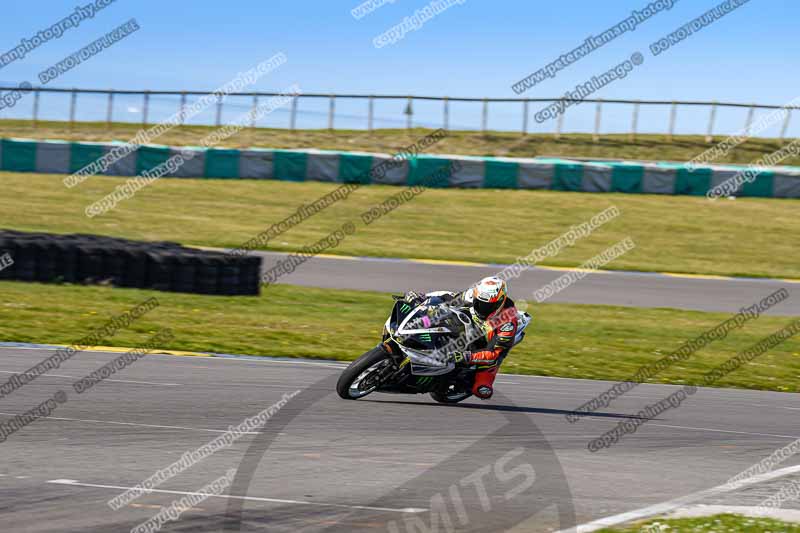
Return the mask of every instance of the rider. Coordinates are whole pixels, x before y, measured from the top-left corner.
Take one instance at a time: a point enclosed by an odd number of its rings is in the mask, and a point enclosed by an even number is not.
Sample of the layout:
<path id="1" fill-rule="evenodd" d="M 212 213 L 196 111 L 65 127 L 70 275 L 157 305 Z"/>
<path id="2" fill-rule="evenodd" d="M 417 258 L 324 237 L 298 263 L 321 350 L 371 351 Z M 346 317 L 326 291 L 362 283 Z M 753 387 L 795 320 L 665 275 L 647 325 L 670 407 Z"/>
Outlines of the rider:
<path id="1" fill-rule="evenodd" d="M 493 384 L 500 365 L 511 349 L 517 332 L 518 324 L 517 311 L 513 301 L 509 298 L 506 282 L 497 276 L 482 278 L 477 284 L 462 293 L 443 291 L 421 295 L 413 291 L 406 292 L 405 299 L 410 303 L 418 303 L 429 296 L 437 296 L 461 308 L 469 313 L 474 323 L 482 333 L 468 343 L 466 351 L 455 351 L 452 355 L 454 362 L 469 366 L 474 364 L 477 369 L 472 393 L 480 399 L 489 399 L 493 393 Z"/>

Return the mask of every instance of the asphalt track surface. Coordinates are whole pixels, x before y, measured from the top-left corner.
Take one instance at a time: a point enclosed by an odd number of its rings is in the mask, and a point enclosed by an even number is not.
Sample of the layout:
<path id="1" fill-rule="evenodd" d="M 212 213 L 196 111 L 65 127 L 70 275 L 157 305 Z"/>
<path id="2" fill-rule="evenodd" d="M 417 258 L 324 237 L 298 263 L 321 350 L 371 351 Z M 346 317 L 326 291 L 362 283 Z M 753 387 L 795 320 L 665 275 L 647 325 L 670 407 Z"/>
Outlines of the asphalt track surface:
<path id="1" fill-rule="evenodd" d="M 791 296 L 769 310 L 765 314 L 800 316 L 800 283 L 795 281 L 751 278 L 717 278 L 713 276 L 678 276 L 654 273 L 595 271 L 547 300 L 554 303 L 600 304 L 654 308 L 667 308 L 734 313 L 757 302 L 779 288 L 786 288 Z M 464 290 L 480 278 L 498 273 L 505 265 L 472 266 L 435 261 L 350 257 L 317 256 L 298 266 L 294 272 L 280 277 L 277 282 L 304 286 L 403 293 L 407 290 Z M 513 299 L 534 301 L 534 292 L 564 274 L 566 269 L 535 267 L 523 272 L 519 278 L 508 280 Z M 268 270 L 289 254 L 272 252 L 258 252 L 264 258 L 263 269 Z"/>
<path id="2" fill-rule="evenodd" d="M 195 492 L 233 467 L 241 470 L 227 497 L 210 497 L 161 531 L 412 531 L 404 520 L 415 515 L 431 525 L 432 496 L 443 495 L 455 531 L 552 531 L 571 525 L 559 521 L 557 511 L 574 509 L 574 519 L 582 524 L 715 488 L 780 447 L 800 438 L 798 395 L 771 392 L 701 389 L 678 408 L 665 412 L 610 448 L 591 454 L 586 444 L 636 411 L 676 390 L 675 386 L 643 384 L 599 412 L 571 425 L 564 415 L 607 387 L 609 382 L 508 375 L 498 377 L 500 395 L 487 402 L 470 399 L 456 407 L 436 404 L 429 397 L 376 394 L 355 402 L 338 399 L 331 384 L 344 366 L 337 363 L 149 355 L 79 396 L 71 384 L 119 354 L 83 352 L 0 400 L 0 422 L 31 408 L 62 389 L 69 397 L 47 418 L 37 420 L 0 442 L 0 530 L 17 532 L 128 532 L 186 493 Z M 105 502 L 225 431 L 296 390 L 302 390 L 255 434 L 249 434 L 169 480 L 123 509 L 112 511 Z M 723 505 L 755 505 L 787 480 L 800 478 L 799 455 L 778 466 L 790 473 L 731 492 L 709 493 L 688 500 Z M 27 369 L 53 353 L 53 349 L 0 347 L 0 371 L 6 375 Z M 493 478 L 504 451 L 525 449 L 531 477 Z M 483 469 L 485 494 L 463 480 Z M 452 485 L 458 485 L 462 515 L 456 513 Z M 509 498 L 509 491 L 536 477 L 526 490 Z M 242 504 L 240 524 L 231 504 Z M 499 470 L 520 473 L 507 465 Z M 784 507 L 800 508 L 797 501 Z"/>

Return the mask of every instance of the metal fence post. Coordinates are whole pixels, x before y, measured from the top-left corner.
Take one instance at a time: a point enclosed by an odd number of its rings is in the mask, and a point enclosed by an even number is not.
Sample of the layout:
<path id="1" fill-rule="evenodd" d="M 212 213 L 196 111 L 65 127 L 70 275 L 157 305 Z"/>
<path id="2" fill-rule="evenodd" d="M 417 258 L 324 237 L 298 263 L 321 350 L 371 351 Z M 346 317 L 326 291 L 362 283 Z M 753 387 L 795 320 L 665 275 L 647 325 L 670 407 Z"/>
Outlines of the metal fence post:
<path id="1" fill-rule="evenodd" d="M 715 123 L 717 103 L 713 101 L 711 108 L 708 127 L 707 133 L 705 139 L 706 143 L 711 143 L 713 140 L 713 128 Z"/>
<path id="2" fill-rule="evenodd" d="M 250 128 L 253 129 L 256 127 L 258 107 L 258 95 L 254 94 L 252 100 L 251 108 L 250 113 Z M 293 129 L 292 125 L 289 126 Z"/>
<path id="3" fill-rule="evenodd" d="M 566 111 L 566 107 L 563 112 L 558 114 L 556 122 L 556 130 L 554 135 L 555 139 L 560 139 L 563 129 L 564 118 Z"/>
<path id="4" fill-rule="evenodd" d="M 150 96 L 150 91 L 144 91 L 143 103 L 142 124 L 146 125 L 148 122 L 149 102 Z"/>
<path id="5" fill-rule="evenodd" d="M 38 121 L 38 116 L 40 100 L 40 92 L 39 88 L 34 88 L 33 112 L 33 127 L 36 128 Z"/>
<path id="6" fill-rule="evenodd" d="M 673 141 L 675 126 L 676 124 L 677 106 L 676 102 L 673 101 L 671 107 L 669 128 L 668 139 L 671 143 Z"/>
<path id="7" fill-rule="evenodd" d="M 222 93 L 217 93 L 216 113 L 215 122 L 216 127 L 221 126 L 221 121 L 223 102 L 224 99 Z"/>
<path id="8" fill-rule="evenodd" d="M 749 136 L 749 131 L 752 125 L 754 116 L 755 108 L 755 104 L 752 104 L 748 112 L 745 125 L 745 135 Z"/>
<path id="9" fill-rule="evenodd" d="M 330 94 L 329 101 L 328 126 L 328 129 L 332 131 L 334 128 L 334 123 L 335 101 L 335 96 Z"/>
<path id="10" fill-rule="evenodd" d="M 632 131 L 630 135 L 630 140 L 635 141 L 636 139 L 638 123 L 639 114 L 640 106 L 640 102 L 636 102 L 634 105 L 632 121 Z"/>
<path id="11" fill-rule="evenodd" d="M 486 97 L 483 99 L 482 114 L 482 132 L 484 135 L 487 133 L 488 123 L 488 100 Z"/>
<path id="12" fill-rule="evenodd" d="M 69 129 L 72 130 L 74 126 L 76 107 L 77 94 L 76 89 L 73 88 L 71 92 L 71 97 L 69 117 Z"/>
<path id="13" fill-rule="evenodd" d="M 599 134 L 601 126 L 602 110 L 602 100 L 598 100 L 596 107 L 595 122 L 594 132 L 593 137 L 593 141 L 598 143 L 599 139 Z"/>
<path id="14" fill-rule="evenodd" d="M 371 94 L 368 98 L 368 131 L 371 132 L 373 131 L 374 109 L 374 98 Z"/>
<path id="15" fill-rule="evenodd" d="M 527 135 L 528 127 L 529 104 L 529 102 L 526 98 L 523 103 L 523 115 L 522 132 L 522 136 Z"/>
<path id="16" fill-rule="evenodd" d="M 113 109 L 113 95 L 114 97 L 113 89 L 108 91 L 107 113 L 106 122 L 107 126 L 107 130 L 111 130 L 112 125 Z"/>
<path id="17" fill-rule="evenodd" d="M 445 96 L 443 99 L 443 128 L 445 131 L 449 131 L 449 97 Z"/>
<path id="18" fill-rule="evenodd" d="M 181 94 L 180 108 L 179 113 L 179 118 L 180 124 L 182 127 L 185 123 L 186 115 L 186 107 L 187 95 L 185 90 Z"/>
<path id="19" fill-rule="evenodd" d="M 298 105 L 299 97 L 298 95 L 295 95 L 292 100 L 290 120 L 290 130 L 295 132 L 296 128 L 296 121 Z"/>
<path id="20" fill-rule="evenodd" d="M 792 109 L 786 109 L 787 112 L 782 126 L 781 135 L 780 137 L 782 142 L 785 139 L 788 129 L 792 112 Z"/>

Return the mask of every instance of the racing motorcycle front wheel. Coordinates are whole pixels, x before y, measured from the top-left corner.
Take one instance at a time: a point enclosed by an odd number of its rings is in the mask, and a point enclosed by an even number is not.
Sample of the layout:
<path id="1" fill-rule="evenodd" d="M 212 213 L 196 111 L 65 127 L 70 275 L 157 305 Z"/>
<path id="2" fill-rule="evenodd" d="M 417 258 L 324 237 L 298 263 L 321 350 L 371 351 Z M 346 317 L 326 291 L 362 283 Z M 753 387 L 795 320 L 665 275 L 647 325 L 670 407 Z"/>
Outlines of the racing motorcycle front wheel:
<path id="1" fill-rule="evenodd" d="M 365 397 L 380 386 L 384 374 L 393 364 L 392 358 L 381 346 L 377 346 L 354 361 L 343 371 L 337 383 L 336 389 L 341 398 L 353 400 Z"/>

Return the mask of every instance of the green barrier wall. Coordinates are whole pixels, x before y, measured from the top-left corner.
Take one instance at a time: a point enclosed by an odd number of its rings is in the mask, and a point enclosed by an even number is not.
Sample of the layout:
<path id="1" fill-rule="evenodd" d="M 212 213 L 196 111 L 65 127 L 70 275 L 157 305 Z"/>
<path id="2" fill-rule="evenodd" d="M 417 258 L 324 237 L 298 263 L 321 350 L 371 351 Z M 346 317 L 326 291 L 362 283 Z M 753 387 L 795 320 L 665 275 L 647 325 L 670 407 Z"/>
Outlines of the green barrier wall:
<path id="1" fill-rule="evenodd" d="M 207 149 L 192 147 L 196 156 L 166 177 L 241 179 L 248 178 L 293 181 L 319 180 L 330 182 L 370 184 L 374 182 L 396 185 L 442 187 L 477 187 L 507 189 L 548 189 L 565 191 L 724 196 L 729 194 L 746 197 L 800 198 L 800 167 L 770 167 L 748 181 L 741 178 L 747 166 L 713 165 L 692 169 L 685 165 L 665 162 L 636 162 L 582 161 L 554 158 L 525 159 L 424 154 L 405 158 L 390 166 L 381 166 L 390 156 L 383 154 L 353 153 L 321 150 Z M 17 172 L 45 172 L 61 174 L 75 173 L 103 156 L 120 143 L 99 143 L 2 139 L 0 143 L 0 170 Z M 123 161 L 110 166 L 106 174 L 130 175 L 156 171 L 172 156 L 187 148 L 147 145 L 139 147 Z M 739 187 L 729 187 L 738 180 Z"/>

